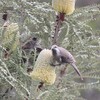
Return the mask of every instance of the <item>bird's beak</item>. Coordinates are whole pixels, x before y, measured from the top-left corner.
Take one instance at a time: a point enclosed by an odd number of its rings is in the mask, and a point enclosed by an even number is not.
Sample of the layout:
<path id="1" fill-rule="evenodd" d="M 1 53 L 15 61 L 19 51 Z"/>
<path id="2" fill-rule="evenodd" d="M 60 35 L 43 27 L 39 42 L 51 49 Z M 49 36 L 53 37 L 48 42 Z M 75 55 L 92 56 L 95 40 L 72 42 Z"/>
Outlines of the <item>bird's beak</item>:
<path id="1" fill-rule="evenodd" d="M 83 78 L 79 70 L 75 64 L 73 63 L 71 63 L 72 66 L 80 77 L 81 77 L 81 80 L 83 80 Z"/>

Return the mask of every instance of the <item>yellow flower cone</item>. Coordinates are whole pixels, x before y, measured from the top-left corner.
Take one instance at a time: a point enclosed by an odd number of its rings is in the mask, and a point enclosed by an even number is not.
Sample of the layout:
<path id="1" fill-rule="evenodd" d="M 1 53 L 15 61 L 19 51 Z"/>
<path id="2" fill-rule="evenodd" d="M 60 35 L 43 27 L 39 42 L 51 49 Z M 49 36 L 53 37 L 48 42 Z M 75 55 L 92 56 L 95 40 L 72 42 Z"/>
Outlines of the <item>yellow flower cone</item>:
<path id="1" fill-rule="evenodd" d="M 52 0 L 52 7 L 57 11 L 61 13 L 65 13 L 65 14 L 69 15 L 73 13 L 75 9 L 75 0 Z"/>
<path id="2" fill-rule="evenodd" d="M 2 35 L 2 43 L 5 48 L 8 48 L 12 51 L 14 51 L 17 47 L 19 44 L 19 31 L 18 33 L 19 27 L 17 23 L 13 23 L 9 24 L 6 28 L 5 26 L 5 31 Z"/>
<path id="3" fill-rule="evenodd" d="M 39 81 L 46 83 L 44 84 L 50 85 L 54 84 L 56 77 L 55 71 L 55 67 L 54 67 L 50 65 L 52 62 L 52 51 L 48 49 L 45 49 L 41 51 L 38 57 L 34 66 L 34 68 L 32 72 L 31 71 L 30 76 L 33 78 L 31 79 L 41 80 Z"/>

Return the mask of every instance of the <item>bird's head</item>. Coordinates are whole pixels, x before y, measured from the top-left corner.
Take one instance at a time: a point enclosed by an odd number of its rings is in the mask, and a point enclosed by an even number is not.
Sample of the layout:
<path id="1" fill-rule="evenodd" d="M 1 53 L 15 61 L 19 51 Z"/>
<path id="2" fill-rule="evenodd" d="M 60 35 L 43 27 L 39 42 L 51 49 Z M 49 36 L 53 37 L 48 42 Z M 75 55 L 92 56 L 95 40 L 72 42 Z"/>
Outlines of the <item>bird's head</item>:
<path id="1" fill-rule="evenodd" d="M 60 50 L 59 50 L 57 45 L 53 45 L 51 48 L 53 56 L 54 55 L 60 55 Z"/>
<path id="2" fill-rule="evenodd" d="M 57 45 L 52 45 L 51 50 L 58 47 Z"/>

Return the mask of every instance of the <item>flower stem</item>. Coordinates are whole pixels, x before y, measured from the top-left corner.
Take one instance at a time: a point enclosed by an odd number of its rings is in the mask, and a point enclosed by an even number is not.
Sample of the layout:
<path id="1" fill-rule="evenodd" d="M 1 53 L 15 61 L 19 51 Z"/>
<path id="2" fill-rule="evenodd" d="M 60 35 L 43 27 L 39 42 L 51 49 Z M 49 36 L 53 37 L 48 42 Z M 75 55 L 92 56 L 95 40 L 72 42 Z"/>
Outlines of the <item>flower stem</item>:
<path id="1" fill-rule="evenodd" d="M 56 20 L 54 32 L 53 43 L 53 44 L 57 44 L 59 36 L 60 27 L 61 27 L 63 20 L 64 22 L 65 13 L 60 13 L 56 16 Z"/>

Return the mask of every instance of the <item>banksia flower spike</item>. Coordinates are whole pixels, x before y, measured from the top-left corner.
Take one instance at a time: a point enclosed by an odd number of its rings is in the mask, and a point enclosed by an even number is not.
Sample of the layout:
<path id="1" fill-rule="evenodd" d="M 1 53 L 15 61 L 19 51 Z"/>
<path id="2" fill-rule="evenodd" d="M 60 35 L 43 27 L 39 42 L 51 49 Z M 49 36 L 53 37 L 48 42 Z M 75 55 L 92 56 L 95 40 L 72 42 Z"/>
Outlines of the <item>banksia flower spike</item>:
<path id="1" fill-rule="evenodd" d="M 16 50 L 16 48 L 20 45 L 19 38 L 19 27 L 17 23 L 11 23 L 8 21 L 4 23 L 3 28 L 4 32 L 3 30 L 1 41 L 3 47 L 5 48 L 4 53 L 4 58 L 8 58 L 9 55 Z M 6 26 L 6 27 L 5 28 L 5 26 Z"/>
<path id="2" fill-rule="evenodd" d="M 5 48 L 9 48 L 12 52 L 13 51 L 18 47 L 19 43 L 19 32 L 18 34 L 19 27 L 17 23 L 13 23 L 9 24 L 6 28 L 5 26 L 5 31 L 2 35 L 2 39 L 3 37 L 2 42 L 2 43 Z"/>
<path id="3" fill-rule="evenodd" d="M 43 49 L 40 53 L 35 63 L 33 71 L 30 73 L 31 78 L 37 80 L 39 80 L 41 84 L 42 85 L 38 86 L 38 88 L 42 87 L 43 83 L 48 84 L 46 85 L 50 85 L 54 84 L 56 77 L 55 71 L 55 67 L 53 66 L 51 66 L 53 60 L 51 59 L 53 59 L 52 55 L 52 51 L 48 49 Z"/>
<path id="4" fill-rule="evenodd" d="M 60 13 L 64 13 L 64 14 L 68 15 L 72 14 L 75 9 L 75 0 L 52 0 L 52 7 L 57 11 Z"/>
<path id="5" fill-rule="evenodd" d="M 53 44 L 58 44 L 56 43 L 57 41 L 57 37 L 60 35 L 58 34 L 62 23 L 64 20 L 65 15 L 69 15 L 73 13 L 75 9 L 75 0 L 52 0 L 52 6 L 58 13 L 58 15 L 56 17 L 56 21 L 55 30 L 54 37 L 53 41 L 54 39 Z"/>

